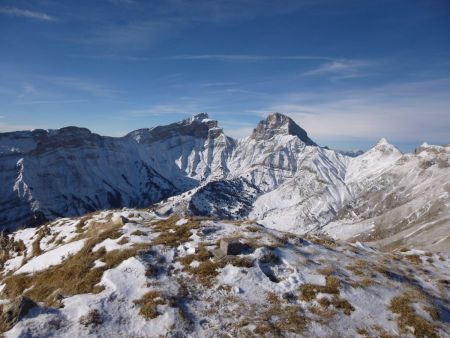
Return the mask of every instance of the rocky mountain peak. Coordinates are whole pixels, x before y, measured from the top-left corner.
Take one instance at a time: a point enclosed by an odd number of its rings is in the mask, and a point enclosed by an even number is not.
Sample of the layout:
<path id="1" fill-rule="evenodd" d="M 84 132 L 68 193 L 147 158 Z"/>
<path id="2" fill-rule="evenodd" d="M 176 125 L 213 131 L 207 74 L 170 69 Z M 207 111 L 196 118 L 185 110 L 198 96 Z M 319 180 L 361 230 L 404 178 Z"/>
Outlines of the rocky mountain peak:
<path id="1" fill-rule="evenodd" d="M 218 127 L 218 121 L 210 119 L 207 113 L 199 113 L 187 119 L 167 125 L 161 126 L 157 126 L 152 128 L 140 129 L 130 133 L 125 137 L 130 137 L 134 139 L 139 143 L 151 143 L 175 137 L 184 136 L 190 136 L 198 138 L 208 138 L 209 130 Z"/>
<path id="2" fill-rule="evenodd" d="M 283 114 L 277 112 L 269 114 L 267 118 L 259 122 L 257 126 L 253 131 L 251 137 L 256 140 L 266 140 L 271 138 L 276 135 L 291 135 L 296 136 L 307 145 L 316 145 L 308 136 L 307 132 L 299 126 L 289 117 Z"/>
<path id="3" fill-rule="evenodd" d="M 401 154 L 400 150 L 390 143 L 389 142 L 385 137 L 381 138 L 371 150 L 381 152 L 385 154 L 392 154 L 401 155 Z"/>
<path id="4" fill-rule="evenodd" d="M 386 138 L 382 137 L 384 138 L 382 138 L 377 142 L 376 146 L 380 146 L 378 145 L 382 146 L 385 145 L 383 146 L 389 145 L 389 146 L 391 145 Z"/>

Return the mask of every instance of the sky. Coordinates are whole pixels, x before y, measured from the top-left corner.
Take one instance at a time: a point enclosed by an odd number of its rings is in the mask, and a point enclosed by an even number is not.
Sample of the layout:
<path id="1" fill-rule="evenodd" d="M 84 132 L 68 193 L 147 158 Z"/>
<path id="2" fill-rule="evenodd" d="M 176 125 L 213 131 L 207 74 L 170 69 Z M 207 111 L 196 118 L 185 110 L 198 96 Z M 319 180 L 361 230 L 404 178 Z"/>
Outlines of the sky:
<path id="1" fill-rule="evenodd" d="M 133 130 L 178 121 L 199 112 L 208 112 L 231 137 L 248 136 L 256 124 L 270 112 L 282 112 L 293 118 L 319 145 L 342 149 L 367 149 L 383 136 L 404 151 L 410 151 L 423 142 L 442 144 L 450 141 L 450 0 L 279 0 L 275 1 L 249 0 L 168 0 L 164 1 L 124 0 L 43 0 L 39 1 L 0 0 L 0 132 L 40 128 L 52 129 L 70 125 L 82 126 L 102 135 L 121 136 Z"/>

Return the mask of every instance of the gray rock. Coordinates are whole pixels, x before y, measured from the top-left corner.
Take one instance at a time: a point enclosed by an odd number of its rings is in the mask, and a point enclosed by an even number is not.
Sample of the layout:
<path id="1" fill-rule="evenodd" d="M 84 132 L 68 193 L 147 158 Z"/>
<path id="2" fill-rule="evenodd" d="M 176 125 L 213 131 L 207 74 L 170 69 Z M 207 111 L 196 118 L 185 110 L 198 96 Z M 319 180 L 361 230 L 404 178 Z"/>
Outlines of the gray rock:
<path id="1" fill-rule="evenodd" d="M 276 135 L 292 135 L 296 136 L 307 145 L 317 145 L 308 136 L 307 132 L 295 123 L 292 119 L 285 115 L 278 113 L 271 113 L 266 119 L 259 122 L 257 126 L 254 130 L 251 137 L 254 139 L 259 140 L 269 139 Z"/>

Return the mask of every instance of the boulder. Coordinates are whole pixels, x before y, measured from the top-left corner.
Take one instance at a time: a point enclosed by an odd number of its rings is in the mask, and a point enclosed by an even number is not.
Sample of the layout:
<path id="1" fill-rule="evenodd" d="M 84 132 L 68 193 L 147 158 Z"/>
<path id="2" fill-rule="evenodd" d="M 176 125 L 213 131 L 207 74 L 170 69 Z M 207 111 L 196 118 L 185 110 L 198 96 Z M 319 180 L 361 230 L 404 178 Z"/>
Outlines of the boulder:
<path id="1" fill-rule="evenodd" d="M 219 248 L 214 251 L 214 254 L 216 258 L 220 259 L 226 256 L 233 255 L 237 255 L 242 254 L 249 250 L 249 246 L 245 243 L 240 240 L 242 239 L 236 238 L 231 238 L 227 239 L 222 239 L 220 242 Z"/>

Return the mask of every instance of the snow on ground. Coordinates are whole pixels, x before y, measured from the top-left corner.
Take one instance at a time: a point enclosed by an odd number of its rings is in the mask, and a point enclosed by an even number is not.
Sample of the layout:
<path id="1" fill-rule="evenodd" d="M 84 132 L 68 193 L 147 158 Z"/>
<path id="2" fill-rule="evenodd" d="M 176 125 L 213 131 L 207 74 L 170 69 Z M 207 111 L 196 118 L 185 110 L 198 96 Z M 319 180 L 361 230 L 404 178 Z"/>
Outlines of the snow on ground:
<path id="1" fill-rule="evenodd" d="M 44 253 L 38 256 L 33 258 L 24 265 L 17 270 L 14 274 L 26 273 L 35 272 L 47 269 L 49 267 L 60 264 L 65 258 L 78 252 L 84 246 L 85 240 L 79 240 L 66 244 Z"/>
<path id="2" fill-rule="evenodd" d="M 392 312 L 390 306 L 392 298 L 415 292 L 419 295 L 411 302 L 411 309 L 428 323 L 436 336 L 449 337 L 450 313 L 446 301 L 450 296 L 446 282 L 450 269 L 450 256 L 413 249 L 408 251 L 383 253 L 362 243 L 349 244 L 324 237 L 308 236 L 304 237 L 265 228 L 251 222 L 228 222 L 171 218 L 160 219 L 150 212 L 127 210 L 101 213 L 92 216 L 91 223 L 78 236 L 88 236 L 80 240 L 65 243 L 32 258 L 12 275 L 44 269 L 52 264 L 65 264 L 64 256 L 76 251 L 92 236 L 118 219 L 117 214 L 128 219 L 118 228 L 119 234 L 98 243 L 94 248 L 105 247 L 107 252 L 126 250 L 138 245 L 142 248 L 131 256 L 126 256 L 114 267 L 108 269 L 107 260 L 98 259 L 92 262 L 92 269 L 105 269 L 97 286 L 102 288 L 96 293 L 63 295 L 60 307 L 47 307 L 42 303 L 32 310 L 9 331 L 5 333 L 5 337 L 103 337 L 122 336 L 141 337 L 178 336 L 204 337 L 229 336 L 268 336 L 317 337 L 344 336 L 357 337 L 391 335 L 405 337 L 415 337 L 412 331 L 399 326 L 399 314 Z M 219 261 L 211 256 L 220 239 L 238 237 L 249 246 L 237 256 L 229 256 Z M 49 233 L 41 239 L 47 241 L 57 227 L 62 232 L 62 225 L 57 221 L 48 225 Z M 31 246 L 33 236 L 22 231 L 19 235 Z M 440 321 L 428 309 L 429 305 L 436 308 L 440 316 Z M 11 268 L 16 262 L 18 256 L 7 262 Z M 2 281 L 3 292 L 6 286 L 6 275 Z M 129 242 L 118 244 L 123 238 L 128 238 Z M 65 221 L 68 227 L 77 223 Z M 147 316 L 141 312 L 146 305 Z"/>

